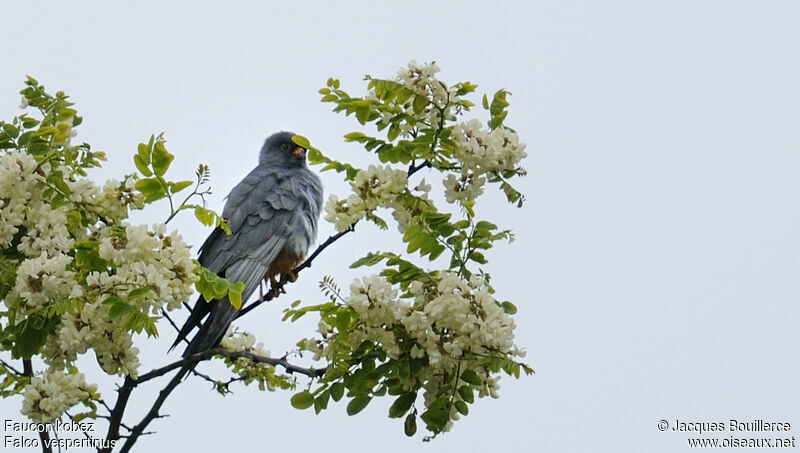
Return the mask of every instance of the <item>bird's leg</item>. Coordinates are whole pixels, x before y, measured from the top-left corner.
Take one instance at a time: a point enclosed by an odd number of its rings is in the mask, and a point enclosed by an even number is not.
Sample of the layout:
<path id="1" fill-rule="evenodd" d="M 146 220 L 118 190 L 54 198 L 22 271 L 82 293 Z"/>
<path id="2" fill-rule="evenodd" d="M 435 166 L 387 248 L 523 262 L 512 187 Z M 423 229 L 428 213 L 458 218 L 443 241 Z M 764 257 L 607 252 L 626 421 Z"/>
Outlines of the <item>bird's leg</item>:
<path id="1" fill-rule="evenodd" d="M 285 283 L 282 278 L 280 281 L 276 280 L 274 275 L 269 277 L 270 285 L 270 289 L 267 295 L 268 301 L 276 297 L 282 293 L 286 293 L 283 287 Z"/>

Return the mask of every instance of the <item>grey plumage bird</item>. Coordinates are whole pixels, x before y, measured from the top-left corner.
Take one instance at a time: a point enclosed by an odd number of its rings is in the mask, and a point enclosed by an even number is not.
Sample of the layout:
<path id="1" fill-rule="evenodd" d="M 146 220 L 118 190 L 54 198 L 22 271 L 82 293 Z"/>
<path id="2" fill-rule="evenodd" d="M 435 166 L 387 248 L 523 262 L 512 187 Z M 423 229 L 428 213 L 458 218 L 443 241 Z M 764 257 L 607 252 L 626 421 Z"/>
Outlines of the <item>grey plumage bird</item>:
<path id="1" fill-rule="evenodd" d="M 244 281 L 242 300 L 246 302 L 263 280 L 268 279 L 275 290 L 276 278 L 292 281 L 297 279 L 292 270 L 301 263 L 316 238 L 318 221 L 322 206 L 323 190 L 320 178 L 306 166 L 306 150 L 292 141 L 293 132 L 279 132 L 269 137 L 260 151 L 259 164 L 230 192 L 222 215 L 228 221 L 232 234 L 228 235 L 220 228 L 215 228 L 200 249 L 199 263 L 232 282 Z M 172 348 L 184 340 L 194 327 L 199 326 L 199 330 L 183 353 L 183 357 L 215 347 L 226 333 L 237 312 L 226 297 L 219 300 L 206 301 L 200 296 Z"/>

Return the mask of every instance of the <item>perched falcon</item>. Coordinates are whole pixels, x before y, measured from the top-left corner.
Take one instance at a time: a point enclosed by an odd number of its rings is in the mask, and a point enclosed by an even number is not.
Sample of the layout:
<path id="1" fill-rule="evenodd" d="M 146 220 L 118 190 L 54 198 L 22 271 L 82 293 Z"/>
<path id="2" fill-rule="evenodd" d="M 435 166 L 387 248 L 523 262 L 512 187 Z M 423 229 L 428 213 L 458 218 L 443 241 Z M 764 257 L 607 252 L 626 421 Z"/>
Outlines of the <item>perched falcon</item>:
<path id="1" fill-rule="evenodd" d="M 222 215 L 228 221 L 232 234 L 228 235 L 220 228 L 215 228 L 200 249 L 199 263 L 232 282 L 244 281 L 242 299 L 245 303 L 264 279 L 269 279 L 274 287 L 276 277 L 293 282 L 296 277 L 292 271 L 304 258 L 315 239 L 323 198 L 321 179 L 306 166 L 306 150 L 293 142 L 293 132 L 279 132 L 269 137 L 260 151 L 259 164 L 230 192 Z M 173 348 L 197 325 L 200 329 L 184 352 L 183 357 L 215 347 L 227 331 L 237 312 L 227 297 L 218 300 L 206 301 L 200 296 L 190 316 L 179 332 Z"/>

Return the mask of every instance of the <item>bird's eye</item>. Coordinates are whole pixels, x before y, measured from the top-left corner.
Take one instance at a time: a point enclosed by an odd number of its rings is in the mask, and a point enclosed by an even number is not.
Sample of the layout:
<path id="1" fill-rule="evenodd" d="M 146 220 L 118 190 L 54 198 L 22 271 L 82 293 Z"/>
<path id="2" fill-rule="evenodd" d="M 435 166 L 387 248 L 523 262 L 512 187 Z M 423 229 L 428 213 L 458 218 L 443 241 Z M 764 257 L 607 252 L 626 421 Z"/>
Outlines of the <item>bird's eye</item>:
<path id="1" fill-rule="evenodd" d="M 285 151 L 289 151 L 291 147 L 290 144 L 286 143 L 282 143 L 281 146 L 281 150 Z"/>

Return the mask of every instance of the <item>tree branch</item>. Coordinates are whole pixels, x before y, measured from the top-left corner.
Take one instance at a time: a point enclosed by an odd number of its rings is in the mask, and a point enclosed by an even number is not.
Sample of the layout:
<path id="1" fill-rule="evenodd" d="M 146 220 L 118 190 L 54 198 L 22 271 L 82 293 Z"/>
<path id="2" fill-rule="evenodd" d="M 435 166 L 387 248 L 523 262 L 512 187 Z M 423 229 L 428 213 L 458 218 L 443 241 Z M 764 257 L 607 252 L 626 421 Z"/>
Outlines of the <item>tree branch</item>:
<path id="1" fill-rule="evenodd" d="M 294 373 L 303 374 L 310 377 L 320 377 L 325 371 L 325 369 L 304 368 L 290 363 L 284 358 L 273 358 L 259 355 L 244 351 L 230 351 L 220 347 L 216 347 L 202 352 L 197 353 L 157 369 L 151 371 L 142 375 L 134 382 L 134 386 L 148 381 L 161 376 L 177 368 L 207 360 L 216 355 L 220 355 L 230 359 L 247 358 L 258 363 L 264 363 L 284 368 L 288 373 Z"/>
<path id="2" fill-rule="evenodd" d="M 7 362 L 1 359 L 0 360 L 0 364 L 8 370 L 19 376 L 24 376 L 25 374 L 17 369 Z"/>
<path id="3" fill-rule="evenodd" d="M 424 168 L 428 168 L 432 167 L 432 163 L 428 160 L 426 160 L 416 167 L 413 162 L 410 165 L 407 173 L 407 177 L 409 177 L 416 173 L 418 171 Z"/>
<path id="4" fill-rule="evenodd" d="M 108 445 L 112 440 L 116 441 L 120 438 L 119 429 L 122 424 L 122 418 L 131 393 L 137 384 L 128 376 L 126 376 L 123 385 L 118 390 L 117 400 L 110 414 L 109 422 L 109 426 L 106 438 Z M 110 453 L 112 449 L 110 446 L 102 450 L 103 453 Z"/>
<path id="5" fill-rule="evenodd" d="M 144 430 L 151 421 L 159 416 L 159 410 L 169 395 L 181 382 L 186 375 L 193 367 L 197 363 L 186 363 L 179 371 L 159 394 L 153 405 L 140 423 L 134 426 L 122 447 L 120 453 L 128 453 L 140 435 L 143 435 Z"/>

